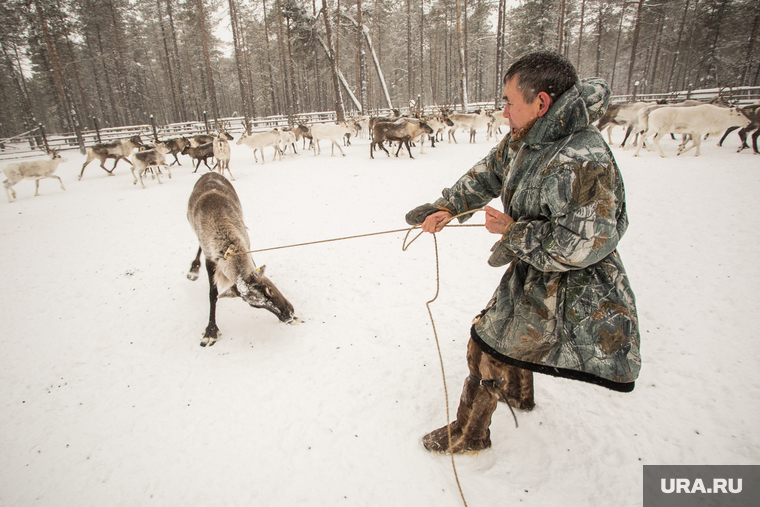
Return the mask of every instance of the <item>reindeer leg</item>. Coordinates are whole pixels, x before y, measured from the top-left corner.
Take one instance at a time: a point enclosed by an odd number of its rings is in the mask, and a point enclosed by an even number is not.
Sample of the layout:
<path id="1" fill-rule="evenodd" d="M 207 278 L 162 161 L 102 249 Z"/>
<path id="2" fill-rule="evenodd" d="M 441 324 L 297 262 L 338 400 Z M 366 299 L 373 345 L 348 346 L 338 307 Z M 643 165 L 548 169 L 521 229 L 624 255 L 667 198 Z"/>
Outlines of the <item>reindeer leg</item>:
<path id="1" fill-rule="evenodd" d="M 403 142 L 407 149 L 410 159 L 414 159 L 411 152 L 409 140 L 404 140 Z"/>
<path id="2" fill-rule="evenodd" d="M 35 196 L 39 196 L 40 195 L 38 191 L 39 187 L 39 183 L 40 181 L 39 179 L 35 179 Z"/>
<path id="3" fill-rule="evenodd" d="M 63 190 L 65 191 L 66 190 L 63 184 L 62 180 L 59 176 L 55 175 L 51 175 L 50 177 L 52 178 L 56 178 L 58 179 L 62 189 Z"/>
<path id="4" fill-rule="evenodd" d="M 81 181 L 85 167 L 94 159 L 89 159 L 83 164 L 79 177 L 78 176 L 79 181 Z"/>
<path id="5" fill-rule="evenodd" d="M 730 133 L 738 128 L 739 127 L 733 126 L 727 129 L 723 135 L 717 145 L 722 147 L 723 142 L 729 134 Z M 741 131 L 739 134 L 741 138 Z"/>
<path id="6" fill-rule="evenodd" d="M 200 266 L 200 258 L 202 250 L 199 246 L 197 254 L 194 260 L 191 264 L 191 266 L 187 276 L 188 280 L 194 281 L 198 279 Z"/>
<path id="7" fill-rule="evenodd" d="M 115 163 L 114 166 L 111 170 L 110 170 L 105 167 L 105 160 L 107 159 L 102 159 L 101 162 L 100 167 L 104 170 L 110 175 L 113 175 L 113 170 L 115 169 L 116 165 Z"/>
<path id="8" fill-rule="evenodd" d="M 205 261 L 210 285 L 209 290 L 209 301 L 210 305 L 209 322 L 200 343 L 201 347 L 211 346 L 217 341 L 221 333 L 220 333 L 215 321 L 215 316 L 216 304 L 218 296 L 218 291 L 214 281 L 214 275 L 216 267 L 215 263 L 207 258 Z"/>

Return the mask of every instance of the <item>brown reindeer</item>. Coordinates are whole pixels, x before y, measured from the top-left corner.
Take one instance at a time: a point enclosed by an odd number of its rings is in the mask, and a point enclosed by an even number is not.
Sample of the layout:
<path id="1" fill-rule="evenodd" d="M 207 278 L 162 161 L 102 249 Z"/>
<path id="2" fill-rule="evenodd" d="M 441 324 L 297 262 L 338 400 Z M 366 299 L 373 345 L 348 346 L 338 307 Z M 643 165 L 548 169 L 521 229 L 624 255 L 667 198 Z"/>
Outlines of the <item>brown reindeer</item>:
<path id="1" fill-rule="evenodd" d="M 135 148 L 143 145 L 139 135 L 109 143 L 98 143 L 87 149 L 87 159 L 83 165 L 78 179 L 81 180 L 86 166 L 93 160 L 97 159 L 100 160 L 100 167 L 107 172 L 109 176 L 112 176 L 116 166 L 120 160 L 124 160 L 132 164 L 127 157 L 132 154 Z M 104 162 L 108 159 L 116 159 L 113 167 L 110 171 L 105 167 Z"/>
<path id="2" fill-rule="evenodd" d="M 210 307 L 209 322 L 204 333 L 200 346 L 213 345 L 221 336 L 215 320 L 216 299 L 227 297 L 240 297 L 251 306 L 268 310 L 284 323 L 299 322 L 294 316 L 293 306 L 264 274 L 265 266 L 257 269 L 250 254 L 246 253 L 250 248 L 250 240 L 243 219 L 242 206 L 233 186 L 226 178 L 215 172 L 210 172 L 203 175 L 196 183 L 189 199 L 187 217 L 200 243 L 200 248 L 187 276 L 191 280 L 197 280 L 200 267 L 200 254 L 204 254 L 209 283 L 209 297 Z"/>

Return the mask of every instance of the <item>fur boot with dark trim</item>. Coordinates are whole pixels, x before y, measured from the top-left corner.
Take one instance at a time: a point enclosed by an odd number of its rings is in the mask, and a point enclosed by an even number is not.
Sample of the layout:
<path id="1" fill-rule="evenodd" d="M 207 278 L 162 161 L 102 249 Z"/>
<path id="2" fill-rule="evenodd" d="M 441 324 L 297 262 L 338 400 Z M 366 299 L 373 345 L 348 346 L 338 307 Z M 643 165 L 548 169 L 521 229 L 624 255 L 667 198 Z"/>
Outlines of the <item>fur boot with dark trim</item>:
<path id="1" fill-rule="evenodd" d="M 449 447 L 449 437 L 446 425 L 423 436 L 422 443 L 430 451 L 444 454 L 474 452 L 483 450 L 491 447 L 490 430 L 491 417 L 495 410 L 501 393 L 497 387 L 488 387 L 481 385 L 469 376 L 465 381 L 457 413 L 457 419 L 449 425 L 451 429 L 451 447 Z"/>

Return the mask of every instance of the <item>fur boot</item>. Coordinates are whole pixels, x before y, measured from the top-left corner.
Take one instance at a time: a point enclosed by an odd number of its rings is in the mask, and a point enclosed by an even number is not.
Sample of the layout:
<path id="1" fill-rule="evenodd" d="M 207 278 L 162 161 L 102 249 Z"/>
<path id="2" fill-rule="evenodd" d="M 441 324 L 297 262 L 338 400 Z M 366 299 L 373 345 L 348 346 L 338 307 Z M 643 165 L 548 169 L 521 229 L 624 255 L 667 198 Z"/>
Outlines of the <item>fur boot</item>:
<path id="1" fill-rule="evenodd" d="M 451 430 L 451 448 L 449 444 L 447 425 L 423 436 L 423 445 L 430 451 L 441 453 L 462 453 L 479 451 L 491 447 L 490 430 L 491 417 L 497 406 L 500 393 L 496 387 L 483 387 L 468 377 L 465 381 L 457 413 L 457 419 L 448 426 Z"/>
<path id="2" fill-rule="evenodd" d="M 535 406 L 534 400 L 533 371 L 527 370 L 509 365 L 505 365 L 505 373 L 504 378 L 507 381 L 500 386 L 501 390 L 500 400 L 516 408 L 528 411 L 532 410 Z"/>

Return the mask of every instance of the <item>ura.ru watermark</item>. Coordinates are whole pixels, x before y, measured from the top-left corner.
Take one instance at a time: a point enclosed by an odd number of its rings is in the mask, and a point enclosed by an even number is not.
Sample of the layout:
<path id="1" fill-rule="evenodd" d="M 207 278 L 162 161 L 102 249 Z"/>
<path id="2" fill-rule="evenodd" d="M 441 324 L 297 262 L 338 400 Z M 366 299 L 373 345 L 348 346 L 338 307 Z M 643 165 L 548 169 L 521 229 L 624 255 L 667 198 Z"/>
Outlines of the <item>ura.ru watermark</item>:
<path id="1" fill-rule="evenodd" d="M 671 479 L 661 478 L 661 491 L 666 494 L 677 493 L 708 493 L 728 493 L 737 494 L 742 492 L 742 478 L 712 478 L 712 481 L 707 480 L 707 487 L 703 478 L 697 478 L 692 481 L 687 478 L 669 478 Z"/>
<path id="2" fill-rule="evenodd" d="M 760 507 L 760 465 L 643 465 L 643 507 Z"/>

